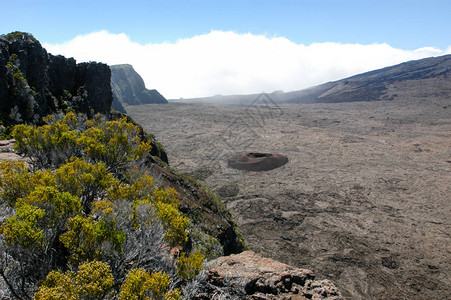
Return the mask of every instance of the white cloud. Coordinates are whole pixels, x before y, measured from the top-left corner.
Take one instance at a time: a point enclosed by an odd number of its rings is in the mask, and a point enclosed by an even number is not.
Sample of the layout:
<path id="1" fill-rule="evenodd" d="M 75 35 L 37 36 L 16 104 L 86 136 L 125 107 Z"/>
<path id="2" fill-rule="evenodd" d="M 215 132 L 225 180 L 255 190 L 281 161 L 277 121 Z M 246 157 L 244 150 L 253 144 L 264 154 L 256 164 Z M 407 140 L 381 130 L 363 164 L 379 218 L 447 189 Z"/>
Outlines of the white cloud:
<path id="1" fill-rule="evenodd" d="M 451 53 L 451 46 L 445 50 L 428 47 L 412 50 L 396 49 L 387 44 L 344 44 L 327 42 L 308 45 L 296 44 L 283 37 L 272 38 L 260 35 L 246 34 L 238 34 L 233 32 L 213 31 L 209 33 L 179 40 L 173 43 L 150 44 L 144 45 L 132 42 L 125 34 L 110 34 L 106 30 L 79 36 L 62 44 L 43 44 L 50 53 L 73 57 L 78 61 L 99 61 L 110 65 L 125 63 L 132 64 L 137 72 L 144 78 L 147 88 L 156 88 L 167 98 L 210 96 L 216 94 L 240 94 L 266 92 L 277 90 L 291 91 L 306 88 L 311 86 L 414 59 Z"/>

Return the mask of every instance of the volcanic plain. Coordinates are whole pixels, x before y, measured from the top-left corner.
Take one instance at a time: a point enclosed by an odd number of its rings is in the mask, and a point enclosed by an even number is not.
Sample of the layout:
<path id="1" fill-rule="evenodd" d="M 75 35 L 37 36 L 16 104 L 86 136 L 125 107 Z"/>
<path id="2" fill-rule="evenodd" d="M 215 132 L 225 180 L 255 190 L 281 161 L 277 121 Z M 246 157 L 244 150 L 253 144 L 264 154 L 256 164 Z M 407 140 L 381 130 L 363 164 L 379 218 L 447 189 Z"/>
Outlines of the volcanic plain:
<path id="1" fill-rule="evenodd" d="M 270 99 L 270 95 L 263 95 L 265 101 L 242 106 L 199 104 L 179 104 L 127 106 L 127 112 L 148 132 L 153 133 L 166 148 L 171 166 L 200 181 L 222 198 L 236 220 L 250 250 L 294 266 L 313 270 L 318 277 L 332 280 L 348 299 L 447 299 L 451 293 L 451 99 L 438 97 L 414 98 L 400 95 L 391 101 L 314 104 L 277 104 Z M 288 156 L 288 163 L 270 171 L 258 172 L 238 170 L 228 167 L 228 158 L 245 153 L 273 153 Z"/>

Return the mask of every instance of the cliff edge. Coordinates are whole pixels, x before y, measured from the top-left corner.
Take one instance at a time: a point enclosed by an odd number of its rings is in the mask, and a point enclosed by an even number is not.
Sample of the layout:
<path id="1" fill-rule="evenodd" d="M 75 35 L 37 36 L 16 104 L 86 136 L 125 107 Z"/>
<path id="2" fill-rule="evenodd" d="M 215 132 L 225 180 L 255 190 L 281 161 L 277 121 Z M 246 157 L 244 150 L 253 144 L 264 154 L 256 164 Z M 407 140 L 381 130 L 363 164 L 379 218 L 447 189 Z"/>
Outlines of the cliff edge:
<path id="1" fill-rule="evenodd" d="M 64 112 L 68 107 L 91 116 L 96 113 L 109 114 L 113 99 L 110 84 L 111 71 L 106 64 L 93 62 L 77 64 L 74 59 L 49 54 L 31 34 L 20 32 L 14 32 L 0 36 L 0 120 L 4 126 L 10 126 L 21 123 L 41 124 L 44 116 L 59 112 Z"/>
<path id="2" fill-rule="evenodd" d="M 162 104 L 167 103 L 167 100 L 155 89 L 150 90 L 146 88 L 142 78 L 134 69 L 130 64 L 122 64 L 118 65 L 114 65 L 110 66 L 111 72 L 111 85 L 114 99 L 112 107 L 119 111 L 122 111 L 120 107 L 131 105 L 151 104 L 156 103 Z"/>

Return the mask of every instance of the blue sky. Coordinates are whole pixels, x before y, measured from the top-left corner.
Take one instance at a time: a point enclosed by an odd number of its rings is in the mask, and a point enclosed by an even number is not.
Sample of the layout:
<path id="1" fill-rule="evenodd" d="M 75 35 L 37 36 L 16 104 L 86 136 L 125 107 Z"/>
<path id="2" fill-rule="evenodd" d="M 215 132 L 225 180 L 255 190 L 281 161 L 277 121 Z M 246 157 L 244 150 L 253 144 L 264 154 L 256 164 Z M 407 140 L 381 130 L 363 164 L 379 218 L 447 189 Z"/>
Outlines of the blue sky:
<path id="1" fill-rule="evenodd" d="M 95 60 L 110 63 L 132 63 L 136 69 L 142 70 L 146 84 L 158 89 L 157 83 L 171 97 L 207 95 L 211 93 L 237 93 L 276 89 L 293 90 L 367 70 L 406 60 L 449 53 L 451 44 L 451 1 L 437 0 L 420 1 L 416 0 L 356 0 L 242 1 L 187 0 L 181 1 L 116 1 L 90 0 L 67 1 L 35 0 L 9 1 L 3 0 L 0 24 L 2 34 L 17 30 L 30 32 L 44 44 L 49 52 L 73 56 L 78 60 Z M 368 46 L 363 48 L 354 48 L 347 52 L 354 57 L 356 52 L 364 54 L 368 63 L 358 60 L 358 66 L 340 71 L 340 65 L 330 67 L 314 80 L 307 80 L 301 73 L 277 68 L 278 62 L 290 69 L 290 63 L 278 61 L 270 63 L 276 71 L 299 77 L 299 84 L 293 79 L 268 77 L 248 78 L 252 72 L 240 71 L 241 65 L 236 63 L 236 68 L 211 62 L 208 66 L 202 65 L 202 57 L 195 57 L 196 50 L 191 49 L 192 56 L 184 57 L 196 61 L 199 66 L 210 70 L 192 77 L 193 83 L 174 82 L 178 79 L 175 73 L 187 74 L 192 65 L 185 66 L 180 62 L 169 67 L 174 68 L 172 74 L 163 75 L 157 62 L 146 60 L 146 53 L 163 56 L 161 61 L 174 61 L 158 48 L 164 47 L 174 56 L 180 57 L 184 49 L 181 41 L 190 47 L 210 47 L 218 54 L 210 60 L 220 59 L 231 52 L 236 56 L 243 56 L 235 48 L 244 43 L 255 50 L 249 52 L 250 58 L 261 47 L 269 48 L 283 56 L 284 49 L 291 53 L 292 64 L 301 56 L 331 62 L 338 52 L 345 56 L 345 45 Z M 101 44 L 96 46 L 103 56 L 92 49 L 92 59 L 89 58 L 89 44 L 93 33 L 97 35 L 97 40 L 107 39 L 104 50 Z M 323 45 L 318 51 L 322 56 L 306 55 L 307 48 L 318 44 Z M 377 54 L 380 49 L 371 45 L 388 46 L 394 51 L 381 56 Z M 226 39 L 223 45 L 233 51 L 215 49 L 210 43 L 221 43 L 220 38 Z M 120 53 L 111 53 L 119 50 L 126 51 L 133 59 L 129 62 L 125 54 L 119 59 Z M 226 59 L 229 63 L 233 60 L 247 62 L 246 57 L 231 57 Z M 217 75 L 217 81 L 207 80 L 203 88 L 198 81 L 206 78 L 210 79 Z M 262 60 L 267 61 L 275 57 L 268 51 Z M 226 86 L 221 87 L 222 74 L 227 74 Z M 434 50 L 418 54 L 418 50 L 426 47 Z M 305 60 L 299 63 L 299 69 L 306 68 Z M 199 88 L 183 88 L 175 83 Z M 266 44 L 257 37 L 262 37 L 271 43 Z M 155 73 L 145 72 L 150 68 L 155 68 Z M 251 69 L 257 63 L 242 67 Z M 380 64 L 374 64 L 374 60 L 380 60 Z M 172 77 L 173 83 L 167 82 Z"/>

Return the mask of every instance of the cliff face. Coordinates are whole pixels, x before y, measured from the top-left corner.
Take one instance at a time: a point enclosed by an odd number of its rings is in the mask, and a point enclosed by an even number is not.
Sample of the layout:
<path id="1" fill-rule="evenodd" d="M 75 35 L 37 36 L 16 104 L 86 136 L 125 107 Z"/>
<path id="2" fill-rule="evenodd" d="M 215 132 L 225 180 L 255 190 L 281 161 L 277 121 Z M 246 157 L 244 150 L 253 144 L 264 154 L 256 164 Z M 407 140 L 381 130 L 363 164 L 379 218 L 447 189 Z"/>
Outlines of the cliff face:
<path id="1" fill-rule="evenodd" d="M 134 105 L 158 103 L 167 103 L 167 100 L 156 90 L 150 90 L 146 89 L 144 82 L 140 75 L 135 71 L 131 65 L 127 64 L 122 64 L 120 65 L 116 65 L 110 66 L 111 70 L 111 83 L 114 99 L 113 104 L 113 108 L 121 106 Z"/>
<path id="2" fill-rule="evenodd" d="M 12 125 L 23 122 L 38 124 L 42 122 L 42 117 L 49 114 L 64 110 L 71 107 L 78 111 L 90 115 L 97 113 L 108 114 L 111 108 L 112 98 L 110 83 L 111 72 L 107 65 L 93 62 L 77 64 L 73 58 L 66 58 L 62 56 L 54 56 L 48 53 L 34 37 L 27 33 L 15 32 L 0 37 L 0 98 L 1 120 L 4 125 Z"/>

